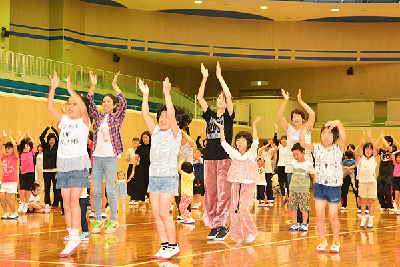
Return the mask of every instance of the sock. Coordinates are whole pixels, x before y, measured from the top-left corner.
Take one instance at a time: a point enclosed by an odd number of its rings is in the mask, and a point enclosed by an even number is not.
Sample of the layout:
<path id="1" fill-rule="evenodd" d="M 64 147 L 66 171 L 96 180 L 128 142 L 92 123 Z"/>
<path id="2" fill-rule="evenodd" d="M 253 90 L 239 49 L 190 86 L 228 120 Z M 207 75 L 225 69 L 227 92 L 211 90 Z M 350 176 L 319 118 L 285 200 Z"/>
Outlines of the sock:
<path id="1" fill-rule="evenodd" d="M 70 233 L 70 241 L 77 242 L 77 241 L 80 242 L 79 234 L 79 230 L 72 230 L 71 228 Z"/>
<path id="2" fill-rule="evenodd" d="M 68 234 L 71 235 L 71 228 L 67 228 Z"/>

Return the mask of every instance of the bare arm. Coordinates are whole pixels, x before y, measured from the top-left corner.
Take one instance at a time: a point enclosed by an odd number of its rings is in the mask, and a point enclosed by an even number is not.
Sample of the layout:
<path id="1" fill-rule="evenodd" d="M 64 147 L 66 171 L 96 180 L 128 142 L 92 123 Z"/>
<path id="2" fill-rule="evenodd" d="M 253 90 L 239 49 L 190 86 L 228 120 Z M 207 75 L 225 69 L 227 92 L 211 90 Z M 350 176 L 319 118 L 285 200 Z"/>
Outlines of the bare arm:
<path id="1" fill-rule="evenodd" d="M 202 62 L 201 65 L 201 72 L 203 77 L 199 90 L 197 97 L 198 100 L 202 108 L 203 112 L 206 112 L 208 108 L 208 105 L 204 99 L 204 95 L 205 85 L 209 74 L 208 73 L 208 69 L 206 69 Z"/>
<path id="2" fill-rule="evenodd" d="M 143 83 L 143 80 L 139 80 L 139 82 L 138 84 L 141 91 L 143 95 L 142 106 L 142 116 L 145 123 L 151 134 L 152 134 L 154 129 L 155 125 L 154 121 L 152 120 L 149 114 L 149 107 L 148 103 L 149 93 L 149 89 L 148 85 Z"/>
<path id="3" fill-rule="evenodd" d="M 362 158 L 363 154 L 363 146 L 365 142 L 365 132 L 363 128 L 363 134 L 358 147 L 359 149 L 359 154 Z"/>
<path id="4" fill-rule="evenodd" d="M 304 125 L 301 129 L 300 133 L 300 137 L 299 142 L 302 147 L 306 149 L 312 151 L 310 152 L 314 153 L 314 146 L 305 142 L 304 129 Z"/>
<path id="5" fill-rule="evenodd" d="M 261 119 L 261 116 L 258 117 L 257 116 L 252 125 L 253 131 L 253 140 L 254 140 L 258 139 L 258 135 L 256 126 Z"/>
<path id="6" fill-rule="evenodd" d="M 54 101 L 55 89 L 58 87 L 59 83 L 59 77 L 58 77 L 56 72 L 53 69 L 53 76 L 52 78 L 49 74 L 49 77 L 51 84 L 48 97 L 47 104 L 47 108 L 50 113 L 56 118 L 58 122 L 61 121 L 62 115 L 61 113 L 54 108 Z"/>
<path id="7" fill-rule="evenodd" d="M 387 147 L 389 152 L 392 152 L 392 147 L 390 146 L 389 145 L 384 137 L 384 133 L 382 129 L 381 134 L 381 136 L 382 142 L 385 147 Z"/>
<path id="8" fill-rule="evenodd" d="M 313 128 L 315 120 L 315 113 L 302 99 L 301 94 L 301 90 L 300 88 L 297 97 L 298 95 L 298 101 L 303 108 L 309 113 L 309 118 L 306 124 L 305 125 L 310 131 L 311 132 Z"/>
<path id="9" fill-rule="evenodd" d="M 13 132 L 10 128 L 9 133 L 9 137 L 11 142 L 13 146 L 13 147 L 14 154 L 17 158 L 19 153 L 18 152 L 17 142 L 16 144 L 15 140 L 12 138 L 12 134 Z"/>
<path id="10" fill-rule="evenodd" d="M 284 99 L 284 101 L 281 106 L 278 113 L 278 117 L 279 121 L 285 132 L 287 132 L 288 124 L 286 120 L 283 116 L 284 111 L 289 99 L 289 94 L 287 91 L 286 93 L 284 89 L 281 89 L 281 92 Z"/>
<path id="11" fill-rule="evenodd" d="M 191 147 L 195 146 L 194 145 L 194 142 L 192 138 L 185 132 L 182 130 L 181 129 L 181 133 L 183 137 L 184 137 Z"/>
<path id="12" fill-rule="evenodd" d="M 183 173 L 182 168 L 182 164 L 187 160 L 187 156 L 184 156 L 184 159 L 183 157 L 179 163 L 178 168 L 178 173 L 181 174 Z"/>
<path id="13" fill-rule="evenodd" d="M 72 87 L 71 79 L 71 75 L 69 75 L 67 79 L 67 88 L 68 92 L 77 104 L 77 106 L 82 116 L 82 119 L 85 125 L 88 127 L 90 126 L 90 121 L 86 106 L 81 97 L 76 94 Z"/>
<path id="14" fill-rule="evenodd" d="M 1 139 L 0 140 L 0 158 L 4 155 L 3 146 L 5 139 L 7 136 L 7 134 L 3 128 L 3 135 Z"/>
<path id="15" fill-rule="evenodd" d="M 233 113 L 233 105 L 231 93 L 226 83 L 223 78 L 219 61 L 217 63 L 216 71 L 216 75 L 220 83 L 226 98 L 225 101 L 226 99 L 227 108 L 229 115 L 232 115 Z"/>
<path id="16" fill-rule="evenodd" d="M 171 129 L 173 133 L 174 137 L 178 137 L 177 136 L 180 130 L 175 117 L 175 110 L 172 101 L 170 93 L 171 89 L 171 84 L 168 77 L 167 76 L 163 82 L 163 91 L 165 96 L 165 100 L 167 111 L 167 116 L 169 120 Z"/>
<path id="17" fill-rule="evenodd" d="M 324 125 L 330 130 L 332 130 L 335 126 L 338 127 L 339 131 L 340 138 L 339 141 L 339 147 L 342 152 L 345 147 L 346 137 L 347 139 L 346 134 L 343 125 L 342 125 L 340 120 L 336 120 L 334 121 L 329 121 Z"/>
<path id="18" fill-rule="evenodd" d="M 139 155 L 135 154 L 134 159 L 132 171 L 130 176 L 129 179 L 132 179 L 134 176 L 135 172 L 135 168 L 137 164 L 137 163 L 139 160 Z"/>
<path id="19" fill-rule="evenodd" d="M 378 154 L 377 145 L 372 136 L 370 128 L 368 131 L 367 129 L 367 135 L 369 138 L 373 146 L 373 155 L 375 159 L 376 160 L 377 160 Z"/>
<path id="20" fill-rule="evenodd" d="M 32 151 L 36 153 L 37 151 L 38 139 L 37 135 L 38 129 L 34 132 L 33 145 Z"/>
<path id="21" fill-rule="evenodd" d="M 213 118 L 214 124 L 219 128 L 220 132 L 220 138 L 221 144 L 224 140 L 225 142 L 225 139 L 224 130 L 222 125 L 217 123 L 218 122 L 214 119 Z"/>
<path id="22" fill-rule="evenodd" d="M 115 76 L 112 82 L 112 85 L 117 95 L 121 93 L 122 93 L 122 92 L 118 86 L 117 83 L 117 79 L 120 73 L 119 71 Z"/>

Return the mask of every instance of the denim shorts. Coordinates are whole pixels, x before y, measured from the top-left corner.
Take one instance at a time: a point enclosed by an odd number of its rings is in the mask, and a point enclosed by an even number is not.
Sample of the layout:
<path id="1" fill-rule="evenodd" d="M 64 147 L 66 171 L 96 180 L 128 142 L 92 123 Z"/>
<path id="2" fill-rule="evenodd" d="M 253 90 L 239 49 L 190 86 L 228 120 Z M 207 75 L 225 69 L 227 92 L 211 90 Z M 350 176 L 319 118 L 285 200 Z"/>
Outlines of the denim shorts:
<path id="1" fill-rule="evenodd" d="M 328 186 L 316 183 L 315 183 L 313 188 L 314 194 L 314 200 L 326 200 L 328 204 L 340 204 L 341 202 L 341 186 Z"/>
<path id="2" fill-rule="evenodd" d="M 152 193 L 167 194 L 172 194 L 177 195 L 178 193 L 179 176 L 165 177 L 155 176 L 151 176 L 150 175 L 149 180 L 148 192 Z"/>
<path id="3" fill-rule="evenodd" d="M 88 178 L 89 172 L 86 168 L 85 170 L 77 170 L 66 172 L 57 172 L 56 177 L 55 177 L 57 181 L 56 185 L 56 189 L 69 188 L 89 188 L 89 180 Z"/>

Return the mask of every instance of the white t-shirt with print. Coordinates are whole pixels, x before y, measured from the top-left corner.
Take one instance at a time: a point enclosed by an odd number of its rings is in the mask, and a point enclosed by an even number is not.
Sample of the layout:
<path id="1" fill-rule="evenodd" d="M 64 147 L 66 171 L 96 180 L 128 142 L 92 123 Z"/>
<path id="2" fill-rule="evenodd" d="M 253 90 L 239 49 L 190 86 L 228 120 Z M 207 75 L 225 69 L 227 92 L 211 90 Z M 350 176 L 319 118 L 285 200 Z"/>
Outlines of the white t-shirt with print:
<path id="1" fill-rule="evenodd" d="M 110 133 L 109 130 L 110 130 L 107 122 L 109 114 L 106 114 L 99 128 L 97 135 L 97 143 L 94 153 L 93 151 L 93 156 L 100 157 L 115 157 L 111 141 Z"/>
<path id="2" fill-rule="evenodd" d="M 40 195 L 36 195 L 36 196 L 31 193 L 30 197 L 28 202 L 31 203 L 36 203 L 36 204 L 40 203 Z"/>
<path id="3" fill-rule="evenodd" d="M 259 185 L 263 185 L 263 186 L 267 185 L 266 180 L 265 174 L 264 167 L 257 167 L 258 175 L 259 173 L 260 181 L 256 184 Z"/>
<path id="4" fill-rule="evenodd" d="M 179 151 L 181 144 L 182 135 L 180 130 L 175 138 L 171 129 L 165 131 L 161 130 L 157 124 L 153 130 L 150 152 L 150 159 L 149 176 L 166 177 L 172 177 L 178 175 L 178 166 L 177 159 Z"/>
<path id="5" fill-rule="evenodd" d="M 342 161 L 343 151 L 340 149 L 338 144 L 333 144 L 329 149 L 325 149 L 322 144 L 314 144 L 315 169 L 315 183 L 316 183 L 328 186 L 341 186 L 343 178 Z"/>
<path id="6" fill-rule="evenodd" d="M 293 146 L 295 143 L 299 143 L 300 135 L 300 129 L 298 130 L 297 131 L 293 125 L 288 125 L 287 132 L 287 147 L 288 149 L 286 154 L 285 155 L 285 172 L 288 173 L 292 173 L 293 171 L 293 167 L 291 164 L 292 160 L 294 159 L 293 154 L 291 150 Z M 307 126 L 304 130 L 304 134 L 305 140 L 306 143 L 311 144 L 311 133 Z M 311 162 L 313 161 L 310 150 L 306 150 L 305 157 L 305 159 L 310 161 Z"/>
<path id="7" fill-rule="evenodd" d="M 63 115 L 61 120 L 58 126 L 61 130 L 59 138 L 59 146 L 57 152 L 57 158 L 75 158 L 87 155 L 87 142 L 89 131 L 89 127 L 84 123 L 82 118 L 74 120 L 65 115 Z"/>

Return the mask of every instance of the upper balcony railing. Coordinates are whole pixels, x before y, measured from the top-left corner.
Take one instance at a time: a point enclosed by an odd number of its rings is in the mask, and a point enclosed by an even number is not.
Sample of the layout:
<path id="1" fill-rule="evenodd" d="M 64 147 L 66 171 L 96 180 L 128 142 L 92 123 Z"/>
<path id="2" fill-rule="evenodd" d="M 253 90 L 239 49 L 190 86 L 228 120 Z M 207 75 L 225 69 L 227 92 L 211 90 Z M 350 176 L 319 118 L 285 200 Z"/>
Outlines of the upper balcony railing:
<path id="1" fill-rule="evenodd" d="M 71 75 L 71 81 L 82 91 L 88 91 L 90 87 L 91 83 L 89 76 L 89 71 L 93 71 L 97 78 L 97 88 L 101 88 L 102 92 L 107 91 L 114 92 L 112 82 L 116 74 L 115 72 L 92 68 L 34 56 L 3 50 L 0 49 L 0 71 L 9 72 L 21 77 L 25 76 L 40 77 L 38 78 L 48 79 L 48 75 L 52 73 L 52 70 L 55 70 L 60 78 L 60 81 L 65 81 L 70 73 Z M 150 90 L 150 101 L 160 103 L 164 101 L 163 86 L 162 82 L 142 78 L 124 74 L 120 74 L 118 78 L 118 85 L 127 98 L 142 100 L 142 94 L 138 86 L 139 79 L 143 79 L 144 83 L 148 85 Z M 180 92 L 179 86 L 172 86 L 171 95 L 174 104 L 183 106 L 189 109 L 194 115 L 196 109 L 194 97 L 190 97 Z M 141 109 L 137 105 L 134 109 Z"/>

